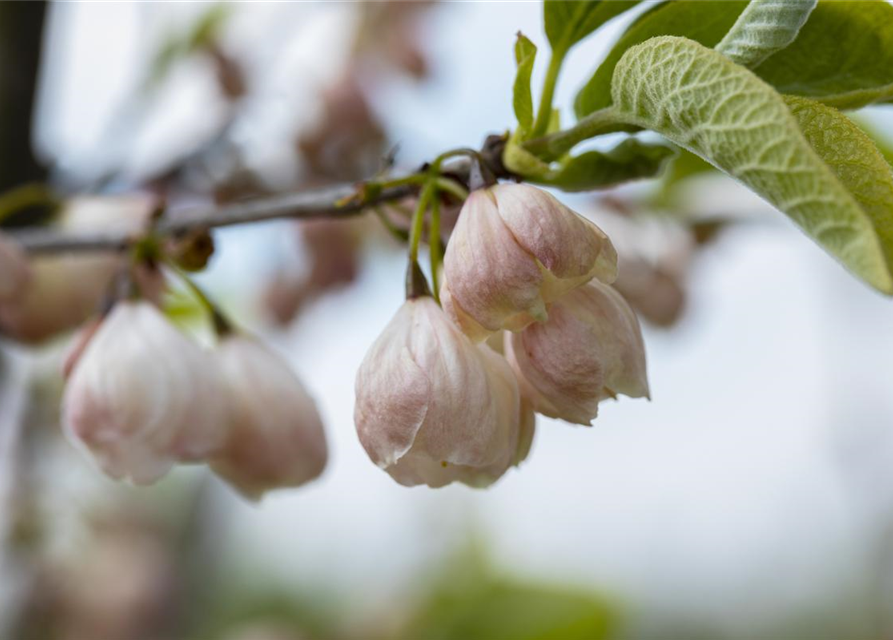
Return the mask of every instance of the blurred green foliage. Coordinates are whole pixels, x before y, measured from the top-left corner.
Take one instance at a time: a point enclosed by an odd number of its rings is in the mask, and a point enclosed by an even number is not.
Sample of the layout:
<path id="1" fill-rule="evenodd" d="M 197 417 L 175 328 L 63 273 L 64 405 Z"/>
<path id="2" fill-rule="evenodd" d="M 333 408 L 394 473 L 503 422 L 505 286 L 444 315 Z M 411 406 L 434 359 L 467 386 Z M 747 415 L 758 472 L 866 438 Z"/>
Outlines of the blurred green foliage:
<path id="1" fill-rule="evenodd" d="M 181 60 L 197 52 L 210 47 L 218 38 L 221 31 L 226 24 L 232 12 L 230 7 L 224 3 L 210 5 L 187 29 L 170 35 L 161 47 L 151 63 L 148 80 L 145 89 L 151 89 L 166 77 L 175 64 Z"/>
<path id="2" fill-rule="evenodd" d="M 439 575 L 434 575 L 422 589 L 425 594 L 406 623 L 391 640 L 598 640 L 616 637 L 620 619 L 618 607 L 603 596 L 576 588 L 528 581 L 505 575 L 494 569 L 480 551 L 464 551 L 459 558 L 449 561 Z"/>

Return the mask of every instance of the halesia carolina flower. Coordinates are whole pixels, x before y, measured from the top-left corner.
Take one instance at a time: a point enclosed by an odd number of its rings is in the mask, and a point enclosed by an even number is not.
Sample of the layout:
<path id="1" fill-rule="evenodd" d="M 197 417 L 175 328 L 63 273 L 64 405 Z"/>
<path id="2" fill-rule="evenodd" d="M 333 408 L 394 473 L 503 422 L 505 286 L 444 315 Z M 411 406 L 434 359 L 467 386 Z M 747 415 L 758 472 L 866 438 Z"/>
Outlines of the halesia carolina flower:
<path id="1" fill-rule="evenodd" d="M 39 343 L 60 333 L 75 328 L 96 312 L 114 276 L 126 263 L 126 258 L 115 252 L 84 255 L 54 255 L 37 257 L 31 261 L 31 277 L 23 292 L 14 303 L 5 302 L 0 295 L 0 332 L 18 341 L 33 344 Z M 63 230 L 80 233 L 90 231 L 132 233 L 139 232 L 148 220 L 154 206 L 154 200 L 148 196 L 135 195 L 131 196 L 97 196 L 74 198 L 66 203 L 56 227 Z"/>
<path id="2" fill-rule="evenodd" d="M 444 283 L 441 294 L 445 309 L 471 338 L 479 340 L 500 329 L 519 330 L 534 321 L 544 321 L 548 318 L 547 305 L 565 293 L 595 278 L 610 283 L 616 276 L 616 253 L 608 237 L 594 224 L 574 212 L 545 191 L 524 184 L 502 184 L 483 190 L 474 191 L 465 202 L 444 256 Z"/>
<path id="3" fill-rule="evenodd" d="M 144 301 L 118 302 L 99 326 L 75 363 L 66 387 L 62 406 L 63 427 L 70 440 L 89 454 L 107 474 L 116 479 L 130 479 L 136 484 L 149 484 L 159 479 L 176 463 L 201 460 L 220 450 L 226 436 L 226 405 L 220 377 L 211 357 L 172 326 L 152 304 Z"/>
<path id="4" fill-rule="evenodd" d="M 646 371 L 644 345 L 638 320 L 626 301 L 610 286 L 596 280 L 561 297 L 550 307 L 548 322 L 532 324 L 521 332 L 506 337 L 506 355 L 518 377 L 522 391 L 539 413 L 574 423 L 588 425 L 597 415 L 599 401 L 622 394 L 632 397 L 647 397 L 649 393 Z"/>
<path id="5" fill-rule="evenodd" d="M 513 464 L 526 454 L 533 429 L 532 416 L 526 414 L 525 437 L 521 437 L 520 399 L 517 384 L 506 361 L 488 347 L 475 345 L 457 329 L 431 297 L 420 297 L 406 302 L 373 345 L 361 365 L 356 380 L 355 420 L 360 440 L 372 460 L 401 484 L 408 486 L 423 484 L 440 487 L 455 481 L 479 488 L 494 483 Z"/>
<path id="6" fill-rule="evenodd" d="M 327 446 L 321 419 L 313 401 L 286 362 L 255 340 L 234 333 L 223 338 L 216 351 L 216 360 L 223 379 L 229 407 L 229 433 L 224 447 L 212 460 L 212 469 L 248 498 L 259 499 L 265 491 L 285 487 L 297 487 L 319 476 L 327 463 Z"/>
<path id="7" fill-rule="evenodd" d="M 27 258 L 21 248 L 11 239 L 0 233 L 0 302 L 8 302 L 13 303 L 22 295 L 31 275 Z"/>

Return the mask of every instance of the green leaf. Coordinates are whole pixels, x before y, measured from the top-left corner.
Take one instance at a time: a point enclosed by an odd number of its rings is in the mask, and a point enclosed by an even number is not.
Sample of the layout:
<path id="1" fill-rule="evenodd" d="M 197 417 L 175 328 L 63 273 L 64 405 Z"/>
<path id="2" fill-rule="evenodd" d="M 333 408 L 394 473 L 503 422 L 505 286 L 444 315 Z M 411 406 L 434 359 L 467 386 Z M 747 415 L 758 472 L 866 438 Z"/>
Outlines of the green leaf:
<path id="1" fill-rule="evenodd" d="M 756 67 L 768 57 L 792 43 L 816 6 L 817 0 L 751 0 L 731 29 L 715 48 L 738 64 L 751 68 Z"/>
<path id="2" fill-rule="evenodd" d="M 856 123 L 865 134 L 869 136 L 888 163 L 893 167 L 893 143 L 888 134 L 880 130 L 871 122 L 858 116 L 853 118 Z"/>
<path id="3" fill-rule="evenodd" d="M 568 192 L 583 191 L 607 188 L 622 183 L 634 180 L 653 177 L 659 174 L 670 159 L 675 156 L 675 151 L 664 145 L 646 144 L 631 138 L 622 142 L 608 152 L 590 151 L 564 160 L 558 168 L 539 178 L 533 177 L 531 181 L 556 187 Z"/>
<path id="4" fill-rule="evenodd" d="M 854 109 L 876 102 L 885 102 L 893 99 L 893 6 L 882 0 L 852 0 L 844 2 L 821 0 L 817 7 L 793 44 L 769 58 L 756 69 L 756 73 L 783 93 L 809 97 L 841 109 Z"/>
<path id="5" fill-rule="evenodd" d="M 571 587 L 523 582 L 515 579 L 492 576 L 482 571 L 476 580 L 461 579 L 436 585 L 418 605 L 396 637 L 409 639 L 438 640 L 605 640 L 616 637 L 620 623 L 620 616 L 611 602 L 600 596 Z"/>
<path id="6" fill-rule="evenodd" d="M 169 36 L 156 53 L 150 65 L 150 70 L 145 90 L 150 88 L 164 79 L 176 63 L 181 61 L 189 56 L 209 47 L 218 39 L 232 13 L 231 7 L 223 3 L 211 5 L 200 15 L 190 27 L 183 31 Z"/>
<path id="7" fill-rule="evenodd" d="M 659 189 L 653 196 L 650 202 L 656 207 L 665 208 L 675 208 L 679 206 L 677 199 L 677 186 L 688 179 L 716 171 L 715 167 L 700 157 L 686 150 L 681 149 L 674 160 L 670 163 L 669 167 L 663 174 Z"/>
<path id="8" fill-rule="evenodd" d="M 658 37 L 628 50 L 615 68 L 612 90 L 615 116 L 627 123 L 655 130 L 745 184 L 794 220 L 809 235 L 865 282 L 883 292 L 893 293 L 890 252 L 884 224 L 880 224 L 880 197 L 869 190 L 882 188 L 874 182 L 857 183 L 854 176 L 842 175 L 846 157 L 858 165 L 872 154 L 864 148 L 867 138 L 848 138 L 838 130 L 828 136 L 828 143 L 821 143 L 821 131 L 811 131 L 809 142 L 801 131 L 800 119 L 794 116 L 783 98 L 757 76 L 720 54 L 688 39 L 675 37 Z M 833 146 L 846 140 L 847 144 L 836 150 Z M 872 180 L 879 179 L 874 164 Z"/>
<path id="9" fill-rule="evenodd" d="M 583 87 L 576 97 L 575 106 L 576 115 L 579 119 L 611 104 L 611 81 L 615 66 L 628 49 L 653 37 L 663 35 L 683 36 L 711 47 L 718 43 L 729 30 L 747 5 L 747 1 L 695 1 L 678 0 L 658 4 L 638 18 L 619 39 L 587 84 Z"/>
<path id="10" fill-rule="evenodd" d="M 639 0 L 544 0 L 544 23 L 546 34 L 553 51 L 566 52 L 575 44 L 600 27 L 604 23 L 638 4 Z"/>
<path id="11" fill-rule="evenodd" d="M 786 95 L 784 99 L 799 124 L 804 136 L 816 152 L 858 202 L 870 219 L 881 245 L 889 271 L 893 272 L 893 171 L 881 151 L 872 139 L 850 119 L 839 111 L 812 100 Z"/>
<path id="12" fill-rule="evenodd" d="M 519 31 L 515 46 L 515 54 L 517 69 L 513 90 L 513 103 L 514 111 L 522 133 L 521 137 L 532 128 L 534 120 L 534 109 L 531 88 L 531 76 L 537 50 L 535 45 Z"/>
<path id="13" fill-rule="evenodd" d="M 873 103 L 893 101 L 893 6 L 882 0 L 821 0 L 792 44 L 771 56 L 755 69 L 755 73 L 783 93 L 809 97 L 838 108 L 853 109 Z M 708 46 L 715 46 L 732 27 L 748 3 L 739 1 L 673 0 L 656 6 L 641 16 L 621 37 L 591 79 L 580 91 L 575 102 L 575 113 L 581 118 L 610 104 L 610 85 L 614 67 L 626 50 L 654 36 L 663 35 L 683 36 Z"/>

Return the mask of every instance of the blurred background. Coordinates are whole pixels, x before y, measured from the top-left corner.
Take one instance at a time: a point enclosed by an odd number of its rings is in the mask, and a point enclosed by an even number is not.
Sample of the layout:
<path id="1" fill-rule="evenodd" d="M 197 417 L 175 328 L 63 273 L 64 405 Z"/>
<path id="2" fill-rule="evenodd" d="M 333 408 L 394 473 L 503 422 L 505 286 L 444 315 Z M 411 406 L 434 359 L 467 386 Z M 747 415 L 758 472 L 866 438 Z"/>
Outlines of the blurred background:
<path id="1" fill-rule="evenodd" d="M 0 341 L 0 635 L 11 640 L 247 640 L 360 639 L 453 640 L 742 639 L 881 640 L 893 634 L 893 305 L 852 278 L 782 216 L 741 188 L 682 156 L 665 179 L 564 200 L 608 230 L 622 255 L 620 288 L 643 319 L 653 400 L 608 403 L 591 429 L 540 418 L 530 459 L 488 490 L 403 488 L 369 462 L 356 437 L 352 420 L 354 375 L 366 350 L 402 302 L 405 251 L 372 215 L 347 221 L 269 222 L 215 232 L 216 253 L 198 279 L 239 323 L 264 338 L 292 364 L 316 400 L 326 424 L 332 458 L 323 478 L 298 490 L 275 492 L 259 504 L 248 503 L 201 468 L 180 468 L 150 490 L 110 482 L 60 436 L 58 412 L 66 338 Z M 363 179 L 390 165 L 408 170 L 448 148 L 480 145 L 486 135 L 512 127 L 513 46 L 518 29 L 544 48 L 540 2 L 380 2 L 259 3 L 0 3 L 0 191 L 35 183 L 40 196 L 4 219 L 5 226 L 40 222 L 48 201 L 84 194 L 153 194 L 177 209 Z M 571 99 L 635 11 L 575 49 L 562 74 L 556 99 L 568 119 Z M 893 139 L 893 117 L 880 107 L 858 120 L 879 140 Z M 194 303 L 174 295 L 166 311 L 201 338 Z M 404 223 L 399 205 L 382 214 Z"/>

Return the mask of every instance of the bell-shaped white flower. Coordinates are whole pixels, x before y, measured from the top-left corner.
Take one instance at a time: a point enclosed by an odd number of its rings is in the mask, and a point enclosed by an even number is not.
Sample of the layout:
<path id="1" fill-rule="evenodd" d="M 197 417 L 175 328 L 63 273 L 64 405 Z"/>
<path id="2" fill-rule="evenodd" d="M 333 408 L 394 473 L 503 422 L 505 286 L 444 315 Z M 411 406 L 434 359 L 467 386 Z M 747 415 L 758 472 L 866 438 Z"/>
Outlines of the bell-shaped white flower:
<path id="1" fill-rule="evenodd" d="M 440 487 L 455 481 L 480 487 L 493 483 L 526 452 L 518 449 L 528 447 L 533 423 L 525 423 L 525 437 L 522 442 L 519 391 L 511 370 L 504 359 L 486 346 L 477 346 L 458 330 L 432 298 L 422 297 L 406 301 L 368 352 L 357 374 L 355 419 L 360 441 L 372 460 L 401 484 L 409 486 L 423 484 Z"/>
<path id="2" fill-rule="evenodd" d="M 503 184 L 472 192 L 464 205 L 444 256 L 444 283 L 441 294 L 445 309 L 471 338 L 479 340 L 500 329 L 519 330 L 534 321 L 545 321 L 548 315 L 547 305 L 565 293 L 594 278 L 611 283 L 616 276 L 617 255 L 609 239 L 595 224 L 580 216 L 543 190 L 524 184 Z"/>
<path id="3" fill-rule="evenodd" d="M 649 393 L 646 370 L 644 345 L 638 320 L 629 305 L 612 287 L 597 281 L 593 281 L 566 294 L 551 305 L 548 322 L 532 324 L 520 332 L 506 335 L 506 356 L 518 377 L 522 391 L 539 413 L 587 426 L 596 417 L 599 401 L 622 394 L 632 397 L 647 397 Z"/>
<path id="4" fill-rule="evenodd" d="M 211 468 L 249 499 L 259 499 L 267 490 L 299 486 L 319 476 L 327 463 L 327 445 L 322 423 L 314 402 L 287 363 L 256 340 L 231 333 L 222 339 L 216 350 L 216 361 L 222 376 L 229 405 L 229 432 L 225 445 L 211 461 Z"/>
<path id="5" fill-rule="evenodd" d="M 64 431 L 71 441 L 88 453 L 107 474 L 117 479 L 129 479 L 138 484 L 149 484 L 163 476 L 175 462 L 203 460 L 220 449 L 227 435 L 226 398 L 218 372 L 210 355 L 181 334 L 152 304 L 142 301 L 116 303 L 74 363 L 64 394 L 62 412 Z"/>
<path id="6" fill-rule="evenodd" d="M 14 303 L 22 294 L 31 275 L 27 258 L 23 250 L 11 239 L 0 233 L 0 303 Z"/>

